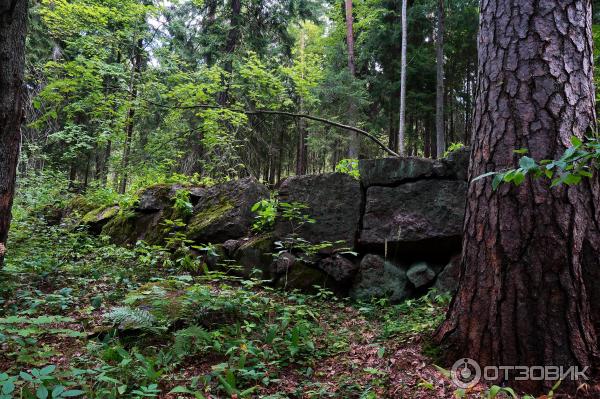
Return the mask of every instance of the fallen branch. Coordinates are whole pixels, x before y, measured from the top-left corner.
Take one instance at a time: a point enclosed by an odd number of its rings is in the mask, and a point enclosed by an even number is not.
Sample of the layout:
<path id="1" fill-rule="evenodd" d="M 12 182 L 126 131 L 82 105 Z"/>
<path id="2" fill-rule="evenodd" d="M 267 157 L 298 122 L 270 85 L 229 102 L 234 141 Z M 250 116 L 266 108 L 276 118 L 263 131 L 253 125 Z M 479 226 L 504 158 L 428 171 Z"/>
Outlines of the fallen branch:
<path id="1" fill-rule="evenodd" d="M 268 110 L 263 109 L 253 110 L 245 110 L 241 109 L 224 107 L 216 105 L 202 104 L 191 106 L 168 106 L 154 103 L 147 100 L 146 101 L 154 105 L 168 108 L 191 109 L 220 109 L 252 115 L 264 114 L 269 115 L 280 115 L 298 118 L 302 118 L 322 123 L 339 128 L 349 130 L 360 134 L 368 138 L 392 156 L 396 157 L 400 157 L 400 155 L 388 147 L 373 135 L 361 129 L 323 118 L 318 117 L 307 114 L 296 113 L 284 111 Z"/>

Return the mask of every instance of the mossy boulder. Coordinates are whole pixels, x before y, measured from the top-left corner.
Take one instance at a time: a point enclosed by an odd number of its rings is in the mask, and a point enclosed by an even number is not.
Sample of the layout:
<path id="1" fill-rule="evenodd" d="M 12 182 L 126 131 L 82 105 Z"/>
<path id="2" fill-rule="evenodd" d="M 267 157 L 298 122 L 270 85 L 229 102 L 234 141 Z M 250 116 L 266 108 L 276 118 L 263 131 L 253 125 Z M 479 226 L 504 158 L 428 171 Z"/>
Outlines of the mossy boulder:
<path id="1" fill-rule="evenodd" d="M 55 226 L 60 224 L 62 220 L 65 215 L 65 210 L 60 203 L 55 203 L 51 204 L 47 204 L 38 209 L 37 212 L 39 216 L 43 218 L 47 225 L 51 226 Z"/>
<path id="2" fill-rule="evenodd" d="M 197 190 L 194 194 L 196 204 L 187 228 L 187 237 L 198 243 L 222 243 L 228 240 L 242 238 L 250 232 L 254 217 L 251 208 L 256 202 L 269 197 L 269 190 L 253 178 L 244 179 L 231 181 L 201 190 Z"/>
<path id="3" fill-rule="evenodd" d="M 101 233 L 110 237 L 112 242 L 121 245 L 132 245 L 140 240 L 144 240 L 150 243 L 157 243 L 163 239 L 165 226 L 163 224 L 164 220 L 162 212 L 148 213 L 141 213 L 130 211 L 126 211 L 116 215 L 107 223 L 103 227 Z"/>
<path id="4" fill-rule="evenodd" d="M 90 212 L 97 208 L 98 208 L 97 204 L 92 203 L 86 198 L 82 195 L 76 195 L 68 202 L 65 208 L 65 214 L 70 214 L 68 215 L 76 214 L 81 216 L 85 215 Z"/>
<path id="5" fill-rule="evenodd" d="M 272 256 L 274 241 L 272 234 L 267 234 L 259 236 L 253 237 L 241 240 L 241 244 L 234 254 L 235 259 L 243 268 L 244 276 L 251 276 L 255 268 L 263 273 L 259 276 L 255 276 L 260 278 L 267 279 L 271 278 L 270 267 L 272 260 Z"/>
<path id="6" fill-rule="evenodd" d="M 417 288 L 425 286 L 432 282 L 435 278 L 437 273 L 427 262 L 417 262 L 410 266 L 406 274 L 409 281 Z"/>
<path id="7" fill-rule="evenodd" d="M 182 189 L 183 185 L 173 184 L 157 184 L 144 188 L 138 192 L 138 201 L 136 209 L 141 212 L 156 212 L 172 206 L 177 190 Z"/>
<path id="8" fill-rule="evenodd" d="M 397 303 L 409 297 L 411 293 L 411 289 L 405 272 L 402 268 L 378 255 L 368 254 L 361 260 L 359 272 L 350 291 L 351 297 L 358 300 L 370 300 L 374 298 L 388 298 L 392 303 Z"/>
<path id="9" fill-rule="evenodd" d="M 325 272 L 299 259 L 294 258 L 292 263 L 291 263 L 275 277 L 275 284 L 278 288 L 290 290 L 291 289 L 298 289 L 305 292 L 315 291 L 316 287 L 321 287 L 325 288 L 330 286 L 330 278 Z"/>
<path id="10" fill-rule="evenodd" d="M 88 226 L 89 231 L 93 234 L 100 234 L 104 226 L 113 218 L 119 213 L 120 207 L 116 205 L 111 206 L 98 208 L 91 211 L 84 215 L 81 221 L 84 225 Z"/>

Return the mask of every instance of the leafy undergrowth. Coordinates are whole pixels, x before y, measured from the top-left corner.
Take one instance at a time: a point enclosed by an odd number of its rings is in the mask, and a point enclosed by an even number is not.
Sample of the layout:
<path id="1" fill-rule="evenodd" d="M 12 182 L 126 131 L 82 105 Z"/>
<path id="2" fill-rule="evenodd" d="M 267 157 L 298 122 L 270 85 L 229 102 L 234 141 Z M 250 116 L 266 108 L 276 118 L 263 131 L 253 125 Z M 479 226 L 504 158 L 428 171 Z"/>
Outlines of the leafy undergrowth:
<path id="1" fill-rule="evenodd" d="M 163 248 L 146 246 L 142 243 L 131 249 L 111 245 L 105 238 L 94 237 L 67 224 L 53 228 L 35 217 L 15 221 L 7 264 L 0 277 L 0 398 L 55 398 L 70 397 L 103 398 L 125 397 L 196 398 L 449 398 L 455 396 L 455 388 L 433 364 L 434 349 L 426 339 L 443 318 L 448 302 L 448 297 L 433 296 L 392 306 L 384 301 L 358 304 L 336 298 L 323 289 L 311 295 L 273 290 L 256 280 L 245 280 L 206 270 L 186 257 L 175 258 Z M 469 393 L 466 397 L 487 397 L 484 388 Z"/>

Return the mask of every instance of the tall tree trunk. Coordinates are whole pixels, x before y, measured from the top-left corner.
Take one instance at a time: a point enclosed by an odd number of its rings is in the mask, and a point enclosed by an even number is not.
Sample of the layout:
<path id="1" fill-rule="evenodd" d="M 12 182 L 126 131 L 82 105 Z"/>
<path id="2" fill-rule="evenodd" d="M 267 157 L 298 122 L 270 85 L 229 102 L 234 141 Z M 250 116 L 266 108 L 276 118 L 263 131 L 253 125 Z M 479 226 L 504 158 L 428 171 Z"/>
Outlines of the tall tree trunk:
<path id="1" fill-rule="evenodd" d="M 296 175 L 306 175 L 308 159 L 307 154 L 308 150 L 307 145 L 306 123 L 302 118 L 298 118 L 297 123 L 298 135 L 298 139 L 296 163 Z M 300 62 L 302 67 L 301 74 L 302 79 L 304 79 L 305 53 L 305 33 L 303 28 L 300 33 Z M 299 112 L 304 114 L 304 99 L 300 95 L 299 104 Z"/>
<path id="2" fill-rule="evenodd" d="M 348 50 L 348 66 L 350 74 L 353 80 L 356 76 L 356 71 L 354 49 L 353 15 L 353 0 L 345 0 L 346 37 Z M 355 132 L 350 132 L 350 142 L 348 150 L 348 158 L 354 159 L 358 158 L 360 142 L 358 134 Z M 350 117 L 354 117 L 356 112 L 356 104 L 352 101 L 350 105 L 350 109 L 349 111 Z"/>
<path id="3" fill-rule="evenodd" d="M 600 211 L 596 209 L 600 199 L 600 187 L 597 176 L 576 186 L 550 188 L 547 180 L 527 180 L 519 187 L 504 185 L 494 192 L 490 179 L 471 180 L 485 172 L 514 166 L 518 157 L 512 150 L 523 147 L 528 148 L 535 159 L 557 159 L 568 146 L 571 135 L 582 137 L 595 123 L 594 103 L 591 4 L 589 0 L 551 1 L 542 2 L 490 0 L 482 3 L 479 36 L 479 66 L 467 205 L 464 229 L 463 256 L 459 289 L 452 303 L 446 320 L 437 332 L 437 338 L 447 347 L 445 352 L 454 359 L 472 358 L 482 366 L 593 366 L 597 361 L 597 336 L 592 319 L 598 315 L 598 303 L 590 303 L 590 287 L 597 292 L 600 246 Z M 509 385 L 534 393 L 546 390 L 553 381 L 510 381 Z"/>
<path id="4" fill-rule="evenodd" d="M 444 111 L 444 33 L 445 29 L 444 22 L 444 0 L 438 0 L 437 17 L 436 42 L 436 62 L 437 76 L 436 99 L 436 150 L 437 158 L 442 158 L 446 149 L 445 134 Z"/>
<path id="5" fill-rule="evenodd" d="M 223 69 L 230 75 L 233 71 L 233 56 L 241 38 L 241 0 L 231 0 L 230 3 L 231 14 L 230 19 L 230 28 L 227 37 L 224 50 L 225 56 L 225 60 Z M 227 104 L 229 101 L 229 80 L 223 80 L 223 84 L 224 88 L 222 92 L 220 92 L 217 98 L 217 103 L 222 106 Z M 230 79 L 230 76 L 227 76 L 226 79 Z"/>
<path id="6" fill-rule="evenodd" d="M 407 61 L 406 57 L 407 47 L 407 0 L 402 0 L 402 7 L 401 20 L 402 28 L 401 51 L 401 67 L 400 90 L 400 110 L 398 138 L 398 153 L 401 155 L 405 155 L 404 145 L 405 133 L 405 112 L 406 106 L 405 102 L 406 98 L 406 79 Z"/>
<path id="7" fill-rule="evenodd" d="M 134 50 L 135 52 L 132 62 L 133 62 L 129 88 L 130 94 L 130 103 L 127 118 L 125 124 L 125 135 L 124 150 L 121 165 L 121 169 L 122 177 L 119 183 L 118 191 L 121 195 L 125 193 L 128 181 L 128 170 L 130 159 L 131 149 L 133 138 L 135 111 L 138 90 L 138 81 L 140 77 L 142 68 L 142 55 L 143 43 L 142 39 L 139 39 Z"/>
<path id="8" fill-rule="evenodd" d="M 11 218 L 11 212 L 15 188 L 16 174 L 20 149 L 21 133 L 21 124 L 24 116 L 23 105 L 23 90 L 24 60 L 28 0 L 0 0 L 0 268 L 3 263 Z"/>

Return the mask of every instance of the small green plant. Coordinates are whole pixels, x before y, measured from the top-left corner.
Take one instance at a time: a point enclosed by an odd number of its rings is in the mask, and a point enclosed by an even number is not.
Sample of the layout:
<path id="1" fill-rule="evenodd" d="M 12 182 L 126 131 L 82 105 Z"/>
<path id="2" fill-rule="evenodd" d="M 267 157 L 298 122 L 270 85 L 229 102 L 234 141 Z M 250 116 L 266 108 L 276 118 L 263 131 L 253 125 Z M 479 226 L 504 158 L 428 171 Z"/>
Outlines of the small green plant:
<path id="1" fill-rule="evenodd" d="M 347 174 L 356 179 L 360 179 L 359 163 L 359 159 L 343 159 L 338 162 L 335 168 L 335 172 L 343 173 Z"/>
<path id="2" fill-rule="evenodd" d="M 452 152 L 456 151 L 465 147 L 465 146 L 463 143 L 459 142 L 454 142 L 456 143 L 451 143 L 448 147 L 448 149 L 444 152 L 443 157 L 445 158 Z"/>
<path id="3" fill-rule="evenodd" d="M 568 148 L 558 160 L 542 160 L 538 162 L 534 159 L 523 154 L 528 154 L 528 149 L 524 148 L 513 151 L 516 155 L 522 155 L 518 162 L 519 168 L 488 172 L 477 177 L 472 181 L 476 181 L 488 177 L 493 176 L 492 187 L 495 191 L 502 183 L 511 183 L 518 187 L 525 180 L 526 176 L 531 176 L 534 178 L 540 178 L 544 177 L 551 180 L 550 187 L 554 187 L 562 184 L 571 185 L 579 184 L 583 178 L 591 178 L 600 161 L 600 142 L 598 138 L 589 138 L 584 141 L 574 135 L 571 139 L 571 147 Z"/>
<path id="4" fill-rule="evenodd" d="M 173 206 L 180 216 L 190 216 L 193 212 L 193 206 L 191 202 L 191 194 L 189 190 L 181 189 L 176 191 L 174 199 L 174 204 Z"/>
<path id="5" fill-rule="evenodd" d="M 278 213 L 279 202 L 276 193 L 272 193 L 270 199 L 264 199 L 254 204 L 251 209 L 252 212 L 256 213 L 255 220 L 252 227 L 253 230 L 259 232 L 269 231 L 273 229 Z"/>

